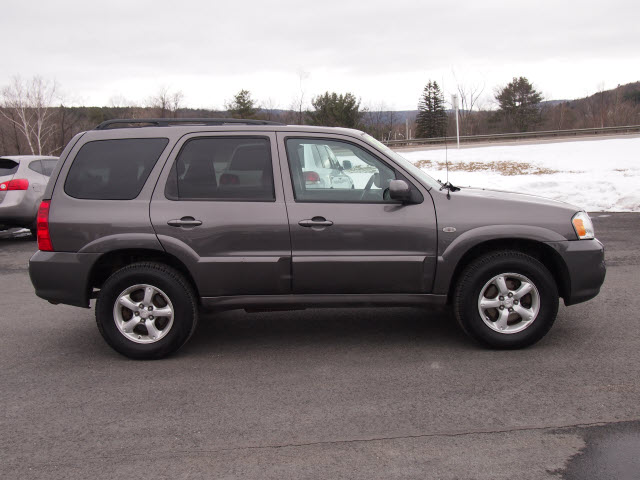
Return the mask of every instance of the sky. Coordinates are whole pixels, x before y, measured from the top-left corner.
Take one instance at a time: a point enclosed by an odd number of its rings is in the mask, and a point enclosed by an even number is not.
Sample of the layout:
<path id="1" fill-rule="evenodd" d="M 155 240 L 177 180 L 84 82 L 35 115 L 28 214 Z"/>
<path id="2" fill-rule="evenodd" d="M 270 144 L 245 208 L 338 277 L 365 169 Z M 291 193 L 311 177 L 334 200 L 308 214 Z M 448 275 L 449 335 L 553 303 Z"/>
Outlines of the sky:
<path id="1" fill-rule="evenodd" d="M 353 92 L 364 106 L 402 110 L 416 108 L 422 90 L 429 79 L 440 83 L 448 101 L 458 85 L 482 90 L 481 107 L 493 108 L 495 88 L 506 85 L 514 76 L 526 76 L 547 100 L 580 98 L 618 85 L 640 80 L 640 2 L 636 0 L 526 1 L 462 0 L 437 2 L 414 0 L 324 0 L 319 2 L 280 0 L 207 1 L 199 0 L 111 0 L 107 2 L 30 0 L 20 2 L 4 0 L 1 8 L 3 40 L 0 74 L 0 87 L 9 84 L 14 76 L 29 78 L 37 74 L 57 83 L 67 105 L 114 105 L 143 102 L 163 88 L 184 93 L 184 106 L 219 110 L 239 89 L 246 89 L 266 108 L 289 108 L 301 95 L 307 107 L 312 97 L 326 91 Z"/>

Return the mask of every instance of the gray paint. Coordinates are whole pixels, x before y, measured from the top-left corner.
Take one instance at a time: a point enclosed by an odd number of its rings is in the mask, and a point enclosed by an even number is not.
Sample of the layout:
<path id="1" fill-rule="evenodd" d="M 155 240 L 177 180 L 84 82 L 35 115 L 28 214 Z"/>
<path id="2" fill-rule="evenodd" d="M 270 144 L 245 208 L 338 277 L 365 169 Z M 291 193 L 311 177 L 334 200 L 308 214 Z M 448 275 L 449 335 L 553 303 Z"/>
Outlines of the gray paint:
<path id="1" fill-rule="evenodd" d="M 163 170 L 153 196 L 150 209 L 152 224 L 164 248 L 185 263 L 191 272 L 202 296 L 253 294 L 288 294 L 291 288 L 290 271 L 291 247 L 277 151 L 274 132 L 264 132 L 260 134 L 269 138 L 271 144 L 276 201 L 254 202 L 203 200 L 174 201 L 166 198 L 164 186 L 170 171 L 179 151 L 186 141 L 194 138 L 222 136 L 229 137 L 230 131 L 185 135 L 179 140 Z M 203 222 L 199 227 L 181 227 L 169 226 L 167 222 L 172 219 L 178 219 L 189 216 Z"/>
<path id="2" fill-rule="evenodd" d="M 64 252 L 48 252 L 38 251 L 32 257 L 29 263 L 29 275 L 37 295 L 53 303 L 59 303 L 88 308 L 90 295 L 89 278 L 91 268 L 100 257 L 100 253 L 86 254 L 80 254 Z"/>
<path id="3" fill-rule="evenodd" d="M 586 301 L 596 296 L 599 292 L 606 276 L 606 266 L 604 258 L 604 246 L 596 239 L 591 240 L 551 242 L 546 243 L 559 253 L 568 271 L 569 293 L 564 299 L 566 306 Z"/>
<path id="4" fill-rule="evenodd" d="M 427 293 L 431 291 L 435 264 L 437 234 L 435 212 L 428 191 L 422 185 L 416 184 L 425 198 L 422 203 L 413 205 L 352 203 L 299 203 L 295 201 L 288 162 L 284 153 L 281 157 L 282 175 L 291 231 L 293 293 L 331 293 L 335 294 L 378 293 Z M 385 161 L 391 167 L 399 169 L 404 175 L 409 175 L 358 137 L 354 137 L 349 130 L 347 134 L 323 133 L 320 138 L 352 142 Z M 323 217 L 333 222 L 332 226 L 321 228 L 300 227 L 299 222 L 316 216 Z M 285 152 L 285 140 L 288 136 L 316 138 L 320 135 L 294 132 L 278 132 L 278 148 L 280 152 Z"/>
<path id="5" fill-rule="evenodd" d="M 30 272 L 38 295 L 53 301 L 88 306 L 88 285 L 81 285 L 88 277 L 91 266 L 103 254 L 128 248 L 170 254 L 187 268 L 205 305 L 261 306 L 317 304 L 325 307 L 334 304 L 388 304 L 395 294 L 394 302 L 412 304 L 411 298 L 420 298 L 420 303 L 437 303 L 447 296 L 455 268 L 469 249 L 495 239 L 535 241 L 556 250 L 571 278 L 565 304 L 583 301 L 596 295 L 604 278 L 603 248 L 598 241 L 577 241 L 570 219 L 579 209 L 570 205 L 528 195 L 465 188 L 449 195 L 422 182 L 363 140 L 360 131 L 338 128 L 298 126 L 233 126 L 198 126 L 150 127 L 92 131 L 76 136 L 64 151 L 44 197 L 52 199 L 50 218 L 52 243 L 57 252 L 77 252 L 82 261 L 74 262 L 61 253 L 37 252 L 31 260 Z M 424 199 L 419 204 L 299 203 L 294 200 L 284 141 L 287 136 L 312 136 L 353 142 L 396 169 Z M 266 136 L 271 142 L 276 197 L 274 202 L 202 201 L 174 201 L 166 198 L 163 190 L 171 167 L 182 144 L 191 137 L 242 134 Z M 79 200 L 67 196 L 57 178 L 65 178 L 75 155 L 86 142 L 104 139 L 166 137 L 170 142 L 154 167 L 138 198 L 128 201 Z M 203 222 L 199 227 L 173 227 L 166 222 L 189 215 Z M 332 226 L 305 228 L 298 222 L 318 216 L 331 220 Z M 60 270 L 70 283 L 64 293 L 58 281 Z"/>

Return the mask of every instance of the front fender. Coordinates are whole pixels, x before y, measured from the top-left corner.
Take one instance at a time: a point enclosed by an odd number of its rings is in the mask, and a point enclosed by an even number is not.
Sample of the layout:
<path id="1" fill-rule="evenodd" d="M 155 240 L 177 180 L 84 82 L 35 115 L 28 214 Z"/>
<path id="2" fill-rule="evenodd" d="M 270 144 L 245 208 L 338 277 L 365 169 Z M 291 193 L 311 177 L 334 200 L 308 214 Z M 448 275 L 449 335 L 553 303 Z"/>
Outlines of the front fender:
<path id="1" fill-rule="evenodd" d="M 490 241 L 503 240 L 523 240 L 541 242 L 552 242 L 567 241 L 565 237 L 554 231 L 542 227 L 527 225 L 493 225 L 474 228 L 461 234 L 448 244 L 444 250 L 438 255 L 433 292 L 435 294 L 446 294 L 449 290 L 450 284 L 455 270 L 465 253 L 477 246 Z M 442 237 L 450 234 L 440 232 Z"/>

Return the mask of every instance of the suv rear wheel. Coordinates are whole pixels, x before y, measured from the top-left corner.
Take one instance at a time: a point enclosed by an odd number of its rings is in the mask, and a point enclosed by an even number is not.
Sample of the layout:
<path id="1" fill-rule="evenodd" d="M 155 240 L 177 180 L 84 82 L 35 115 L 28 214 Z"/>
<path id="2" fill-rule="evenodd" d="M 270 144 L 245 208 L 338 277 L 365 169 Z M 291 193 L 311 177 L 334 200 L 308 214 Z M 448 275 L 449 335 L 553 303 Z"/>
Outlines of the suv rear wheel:
<path id="1" fill-rule="evenodd" d="M 467 266 L 461 276 L 455 292 L 454 301 L 454 310 L 456 318 L 465 332 L 484 345 L 495 348 L 510 349 L 526 347 L 538 341 L 548 332 L 555 320 L 558 308 L 558 293 L 556 284 L 551 274 L 545 266 L 534 258 L 517 251 L 498 251 L 480 257 Z"/>
<path id="2" fill-rule="evenodd" d="M 195 293 L 182 274 L 172 268 L 160 263 L 136 263 L 123 268 L 112 274 L 105 282 L 99 294 L 96 306 L 96 319 L 99 330 L 103 337 L 112 348 L 125 356 L 136 359 L 155 359 L 163 357 L 176 351 L 190 338 L 197 324 L 198 314 Z"/>

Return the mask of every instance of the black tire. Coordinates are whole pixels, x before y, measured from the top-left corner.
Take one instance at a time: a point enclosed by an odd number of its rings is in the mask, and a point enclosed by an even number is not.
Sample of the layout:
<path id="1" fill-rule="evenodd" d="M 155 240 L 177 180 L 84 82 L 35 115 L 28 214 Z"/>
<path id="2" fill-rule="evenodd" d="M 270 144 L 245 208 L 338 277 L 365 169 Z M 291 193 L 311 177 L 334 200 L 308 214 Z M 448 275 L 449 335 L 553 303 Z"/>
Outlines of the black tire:
<path id="1" fill-rule="evenodd" d="M 465 333 L 483 345 L 491 348 L 502 349 L 515 349 L 527 347 L 539 341 L 552 327 L 558 311 L 558 290 L 554 278 L 546 267 L 535 258 L 517 251 L 497 251 L 485 255 L 471 262 L 461 274 L 454 293 L 453 304 L 455 317 Z M 539 308 L 537 316 L 524 330 L 509 334 L 496 331 L 488 326 L 480 315 L 478 304 L 479 298 L 486 283 L 496 276 L 505 273 L 512 273 L 526 276 L 535 286 L 539 294 Z"/>
<path id="2" fill-rule="evenodd" d="M 167 265 L 159 263 L 144 262 L 132 264 L 117 271 L 108 278 L 100 291 L 96 305 L 96 320 L 99 331 L 107 343 L 116 351 L 132 359 L 158 359 L 166 356 L 178 350 L 192 335 L 196 327 L 198 319 L 198 308 L 195 294 L 192 287 L 182 274 Z M 120 294 L 130 287 L 138 284 L 146 284 L 154 286 L 166 294 L 172 303 L 174 312 L 173 323 L 167 333 L 161 339 L 151 343 L 144 344 L 136 343 L 125 336 L 117 326 L 114 316 L 114 305 Z"/>
<path id="3" fill-rule="evenodd" d="M 37 240 L 37 228 L 33 227 L 35 228 L 29 228 L 30 231 L 32 236 L 32 240 Z"/>

